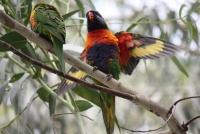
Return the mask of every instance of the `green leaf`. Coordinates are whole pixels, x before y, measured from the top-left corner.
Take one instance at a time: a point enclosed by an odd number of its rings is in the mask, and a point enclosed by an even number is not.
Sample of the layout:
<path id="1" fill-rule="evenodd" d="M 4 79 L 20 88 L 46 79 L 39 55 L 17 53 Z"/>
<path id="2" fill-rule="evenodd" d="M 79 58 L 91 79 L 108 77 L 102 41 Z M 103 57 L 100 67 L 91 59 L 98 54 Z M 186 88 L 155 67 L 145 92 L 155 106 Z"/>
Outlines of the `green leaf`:
<path id="1" fill-rule="evenodd" d="M 183 8 L 187 6 L 184 4 L 183 4 L 180 9 L 179 12 L 179 16 L 183 23 L 187 26 L 189 34 L 189 40 L 188 38 L 189 43 L 188 43 L 189 45 L 196 36 L 197 32 L 198 32 L 197 27 L 194 20 L 190 15 L 189 17 L 191 18 L 191 22 L 184 20 L 181 16 Z M 189 46 L 188 44 L 186 51 L 186 54 L 189 50 L 190 44 Z M 193 22 L 194 24 L 195 25 L 192 24 Z"/>
<path id="2" fill-rule="evenodd" d="M 119 123 L 117 118 L 115 114 L 115 122 L 119 130 L 120 134 L 121 134 L 121 131 Z"/>
<path id="3" fill-rule="evenodd" d="M 90 0 L 85 0 L 84 3 L 84 4 L 88 6 L 92 9 L 96 10 L 96 9 L 92 1 Z"/>
<path id="4" fill-rule="evenodd" d="M 167 41 L 169 40 L 169 37 L 167 33 L 165 31 L 165 34 L 163 30 L 161 30 L 161 33 L 159 38 Z"/>
<path id="5" fill-rule="evenodd" d="M 101 107 L 100 96 L 99 92 L 91 88 L 84 86 L 79 85 L 72 89 L 73 93 L 74 92 L 78 95 L 91 102 L 99 107 Z M 118 128 L 120 132 L 120 128 L 119 123 L 116 116 L 115 117 L 115 122 L 118 127 Z M 78 105 L 77 102 L 76 104 Z"/>
<path id="6" fill-rule="evenodd" d="M 182 11 L 185 6 L 186 8 L 186 5 L 184 4 L 180 7 L 179 12 L 179 16 L 183 23 L 186 24 L 187 23 L 182 17 Z"/>
<path id="7" fill-rule="evenodd" d="M 13 31 L 11 32 L 10 32 L 4 35 L 0 38 L 0 40 L 4 41 L 9 44 L 16 48 L 16 49 L 20 49 L 24 47 L 25 46 L 27 42 L 26 38 L 21 35 L 18 33 L 14 31 Z M 2 46 L 0 46 L 0 52 L 1 52 L 10 51 Z"/>
<path id="8" fill-rule="evenodd" d="M 0 104 L 1 104 L 3 99 L 3 95 L 7 86 L 8 86 L 9 82 L 10 81 L 5 81 L 0 87 Z"/>
<path id="9" fill-rule="evenodd" d="M 67 19 L 78 12 L 82 10 L 83 9 L 77 9 L 79 10 L 75 10 L 66 14 L 62 16 L 64 19 L 65 21 Z"/>
<path id="10" fill-rule="evenodd" d="M 13 83 L 13 86 L 10 91 L 10 100 L 13 106 L 19 106 L 18 104 L 19 98 L 21 94 L 22 85 L 26 79 L 29 79 L 27 78 L 31 75 L 28 73 L 24 73 L 24 75 L 17 81 Z M 14 107 L 16 108 L 18 107 Z"/>
<path id="11" fill-rule="evenodd" d="M 172 60 L 183 74 L 185 74 L 188 78 L 189 76 L 187 72 L 184 68 L 180 63 L 176 57 L 174 56 L 171 57 Z"/>
<path id="12" fill-rule="evenodd" d="M 2 29 L 3 27 L 6 32 L 7 33 L 12 32 L 10 31 L 12 30 L 7 27 L 3 25 L 1 25 L 2 27 Z"/>
<path id="13" fill-rule="evenodd" d="M 75 0 L 78 6 L 81 10 L 81 14 L 78 16 L 82 17 L 85 17 L 84 7 L 82 1 L 80 0 Z M 80 20 L 80 24 L 83 24 L 84 21 L 82 20 Z"/>
<path id="14" fill-rule="evenodd" d="M 7 66 L 9 62 L 10 61 L 6 58 L 1 58 L 0 63 L 0 80 L 5 81 L 6 79 L 6 72 Z"/>
<path id="15" fill-rule="evenodd" d="M 37 90 L 37 93 L 40 99 L 46 102 L 49 102 L 49 95 L 50 95 L 42 86 L 41 88 Z"/>
<path id="16" fill-rule="evenodd" d="M 36 79 L 40 77 L 41 79 L 41 68 L 40 68 L 38 69 L 37 69 L 35 73 L 32 77 L 32 79 Z"/>
<path id="17" fill-rule="evenodd" d="M 62 68 L 60 62 L 57 60 L 54 61 L 54 62 L 56 66 L 58 69 L 58 70 L 62 70 Z"/>
<path id="18" fill-rule="evenodd" d="M 141 18 L 135 23 L 134 23 L 128 27 L 126 31 L 128 32 L 132 31 L 130 30 L 132 29 L 136 26 L 137 26 L 140 21 L 141 23 L 141 21 L 146 19 L 150 17 L 146 16 Z"/>
<path id="19" fill-rule="evenodd" d="M 186 25 L 188 29 L 189 33 L 189 36 L 190 34 L 188 41 L 189 39 L 189 44 L 190 44 L 192 40 L 196 37 L 197 29 L 196 25 L 191 24 L 193 23 L 187 22 Z"/>
<path id="20" fill-rule="evenodd" d="M 80 112 L 85 111 L 91 108 L 92 106 L 93 108 L 93 105 L 87 101 L 83 100 L 77 100 L 75 101 L 78 108 Z"/>
<path id="21" fill-rule="evenodd" d="M 89 88 L 85 86 L 77 85 L 79 86 L 77 86 L 71 90 L 74 92 L 78 95 L 87 100 L 91 102 L 100 107 L 101 106 L 100 103 L 100 94 L 95 90 L 91 88 Z"/>
<path id="22" fill-rule="evenodd" d="M 49 101 L 48 99 L 49 105 L 49 110 L 50 116 L 55 113 L 56 102 L 56 98 L 50 94 L 49 95 Z"/>
<path id="23" fill-rule="evenodd" d="M 26 0 L 27 5 L 25 5 L 24 5 L 26 8 L 27 12 L 26 13 L 26 17 L 24 22 L 25 26 L 29 23 L 29 20 L 32 9 L 32 0 Z M 29 7 L 27 8 L 26 6 L 27 6 Z"/>
<path id="24" fill-rule="evenodd" d="M 78 6 L 81 10 L 81 16 L 82 18 L 85 14 L 84 9 L 83 11 L 84 7 L 83 4 L 81 0 L 75 0 Z"/>
<path id="25" fill-rule="evenodd" d="M 25 45 L 26 46 L 21 49 L 21 50 L 23 54 L 25 54 L 30 57 L 36 60 L 38 60 L 37 56 L 34 49 L 30 43 L 29 42 Z M 38 70 L 41 69 L 41 68 L 35 65 L 33 65 L 37 71 Z M 23 62 L 29 64 L 27 65 L 31 64 L 25 60 L 21 58 L 21 59 Z"/>
<path id="26" fill-rule="evenodd" d="M 24 74 L 25 73 L 17 73 L 19 74 L 14 74 L 11 79 L 10 82 L 11 83 L 13 83 L 19 80 Z"/>
<path id="27" fill-rule="evenodd" d="M 38 60 L 37 56 L 34 49 L 30 43 L 28 43 L 24 46 L 26 47 L 24 47 L 20 50 L 24 53 L 22 54 L 25 54 L 30 57 L 36 60 Z"/>
<path id="28" fill-rule="evenodd" d="M 190 34 L 188 41 L 189 39 L 189 44 L 190 44 L 192 40 L 193 40 L 195 35 L 196 35 L 196 31 L 194 27 L 191 23 L 187 22 L 186 24 L 189 32 L 189 36 Z"/>

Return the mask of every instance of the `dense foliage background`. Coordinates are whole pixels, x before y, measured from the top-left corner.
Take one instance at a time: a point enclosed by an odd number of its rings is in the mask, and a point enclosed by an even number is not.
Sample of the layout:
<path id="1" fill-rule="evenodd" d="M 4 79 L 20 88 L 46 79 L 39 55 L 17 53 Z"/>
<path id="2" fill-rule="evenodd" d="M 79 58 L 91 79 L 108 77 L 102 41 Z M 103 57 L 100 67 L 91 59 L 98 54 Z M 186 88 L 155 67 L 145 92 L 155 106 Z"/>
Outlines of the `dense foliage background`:
<path id="1" fill-rule="evenodd" d="M 176 57 L 151 60 L 142 60 L 131 76 L 121 75 L 120 81 L 124 84 L 133 88 L 138 92 L 155 101 L 169 108 L 176 100 L 186 97 L 200 94 L 200 63 L 199 34 L 200 22 L 199 18 L 200 10 L 200 2 L 193 0 L 178 0 L 172 1 L 156 0 L 148 1 L 142 0 L 138 1 L 122 0 L 51 0 L 2 0 L 0 3 L 0 9 L 3 10 L 10 16 L 24 25 L 30 28 L 29 22 L 29 18 L 33 5 L 39 2 L 44 2 L 52 4 L 57 7 L 61 14 L 65 15 L 66 31 L 66 43 L 64 49 L 75 56 L 79 55 L 83 48 L 87 31 L 86 28 L 85 13 L 91 9 L 95 9 L 99 11 L 105 19 L 110 29 L 114 33 L 123 30 L 127 30 L 131 32 L 163 39 L 167 40 L 179 46 L 181 50 Z M 44 134 L 53 133 L 49 112 L 48 103 L 41 99 L 36 91 L 42 87 L 30 74 L 16 64 L 16 62 L 23 65 L 37 75 L 41 75 L 43 80 L 50 88 L 55 89 L 60 80 L 56 75 L 40 69 L 21 59 L 17 56 L 0 47 L 0 130 L 3 134 L 10 133 L 22 133 L 26 119 L 27 121 L 26 130 L 25 134 Z M 121 98 L 117 98 L 116 107 L 116 113 L 120 126 L 135 130 L 147 130 L 156 128 L 162 125 L 164 121 L 153 114 Z M 47 65 L 55 67 L 56 58 L 18 34 L 2 25 L 0 27 L 0 40 L 4 40 L 13 45 L 18 47 L 24 53 L 42 62 L 47 63 Z M 88 106 L 89 109 L 80 113 L 94 119 L 94 122 L 83 116 L 84 126 L 88 134 L 98 134 L 105 133 L 101 112 L 99 108 L 92 103 L 93 107 Z M 176 107 L 175 115 L 180 122 L 185 122 L 199 114 L 200 109 L 199 98 L 182 102 Z M 57 133 L 80 133 L 77 125 L 76 118 L 71 114 L 66 114 L 55 118 L 54 122 Z M 197 120 L 190 124 L 188 133 L 195 134 L 200 133 L 200 120 Z M 56 103 L 56 113 L 70 113 L 69 109 L 59 102 Z M 83 100 L 83 99 L 71 91 L 74 100 Z M 17 115 L 27 106 L 27 110 L 18 117 Z M 132 133 L 125 130 L 121 130 L 121 134 Z M 115 132 L 119 133 L 118 128 L 115 126 Z M 169 129 L 166 125 L 162 130 Z M 67 70 L 71 67 L 67 63 Z"/>

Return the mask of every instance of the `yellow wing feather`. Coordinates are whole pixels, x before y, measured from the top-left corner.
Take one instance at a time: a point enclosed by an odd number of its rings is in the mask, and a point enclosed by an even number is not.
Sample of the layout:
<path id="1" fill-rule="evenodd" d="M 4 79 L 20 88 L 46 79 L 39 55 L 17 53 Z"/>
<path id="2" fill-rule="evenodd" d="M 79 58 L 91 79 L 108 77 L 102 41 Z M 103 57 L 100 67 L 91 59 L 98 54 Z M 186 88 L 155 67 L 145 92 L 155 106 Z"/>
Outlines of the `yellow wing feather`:
<path id="1" fill-rule="evenodd" d="M 143 47 L 137 47 L 132 50 L 131 55 L 134 57 L 144 57 L 150 55 L 154 55 L 159 53 L 163 51 L 164 46 L 164 42 L 160 41 L 161 40 L 156 40 L 155 44 L 153 44 Z"/>

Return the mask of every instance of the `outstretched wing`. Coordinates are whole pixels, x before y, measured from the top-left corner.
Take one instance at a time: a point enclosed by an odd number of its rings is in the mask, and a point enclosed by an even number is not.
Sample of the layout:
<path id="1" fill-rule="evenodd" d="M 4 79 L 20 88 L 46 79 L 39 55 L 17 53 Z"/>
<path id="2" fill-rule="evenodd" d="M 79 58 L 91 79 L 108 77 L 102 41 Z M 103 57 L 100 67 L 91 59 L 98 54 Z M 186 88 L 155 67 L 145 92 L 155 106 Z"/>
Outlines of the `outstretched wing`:
<path id="1" fill-rule="evenodd" d="M 123 73 L 130 75 L 134 69 L 137 65 L 139 61 L 139 59 L 152 59 L 169 56 L 173 55 L 179 50 L 177 46 L 169 42 L 159 39 L 151 37 L 141 35 L 132 33 L 124 32 L 123 31 L 115 34 L 115 35 L 118 39 L 118 44 L 120 51 L 120 55 L 119 59 L 120 63 Z"/>

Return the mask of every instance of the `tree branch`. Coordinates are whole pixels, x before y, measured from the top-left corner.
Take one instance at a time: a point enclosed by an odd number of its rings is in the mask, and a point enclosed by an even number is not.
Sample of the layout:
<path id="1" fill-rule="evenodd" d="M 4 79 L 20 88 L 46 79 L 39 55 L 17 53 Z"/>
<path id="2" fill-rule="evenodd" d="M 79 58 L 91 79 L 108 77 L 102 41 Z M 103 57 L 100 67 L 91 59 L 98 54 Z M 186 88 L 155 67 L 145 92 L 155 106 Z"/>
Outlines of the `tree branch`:
<path id="1" fill-rule="evenodd" d="M 107 75 L 98 70 L 93 72 L 93 68 L 87 64 L 73 57 L 69 54 L 65 52 L 64 53 L 64 58 L 66 62 L 86 73 L 111 88 L 131 95 L 133 99 L 131 101 L 135 104 L 157 115 L 157 116 L 161 116 L 165 121 L 167 120 L 167 116 L 168 109 L 165 107 L 149 99 L 148 99 L 143 95 L 136 92 L 132 89 L 123 85 L 123 84 L 114 79 L 109 79 L 111 80 L 107 81 Z M 40 37 L 36 34 L 7 15 L 1 10 L 0 11 L 0 22 L 4 25 L 16 31 L 22 35 L 29 40 L 39 45 L 39 46 L 52 53 L 55 54 L 53 47 L 53 45 L 44 39 Z M 186 134 L 184 130 L 181 126 L 177 120 L 174 116 L 168 121 L 168 125 L 172 133 L 181 134 Z"/>
<path id="2" fill-rule="evenodd" d="M 6 48 L 11 51 L 15 54 L 22 58 L 28 62 L 30 62 L 32 64 L 42 68 L 48 71 L 58 75 L 62 77 L 70 80 L 82 85 L 92 88 L 109 93 L 114 95 L 125 99 L 131 100 L 134 98 L 129 94 L 125 93 L 115 90 L 113 90 L 109 88 L 97 85 L 91 84 L 87 82 L 80 79 L 78 79 L 67 74 L 65 74 L 62 72 L 46 65 L 26 55 L 22 53 L 13 47 L 9 44 L 5 42 L 0 40 L 0 45 Z"/>
<path id="3" fill-rule="evenodd" d="M 180 99 L 175 102 L 174 103 L 170 108 L 167 114 L 168 115 L 170 115 L 172 111 L 172 110 L 174 107 L 175 106 L 180 102 L 188 99 L 199 98 L 200 98 L 200 96 L 190 96 L 192 97 L 187 97 Z"/>

